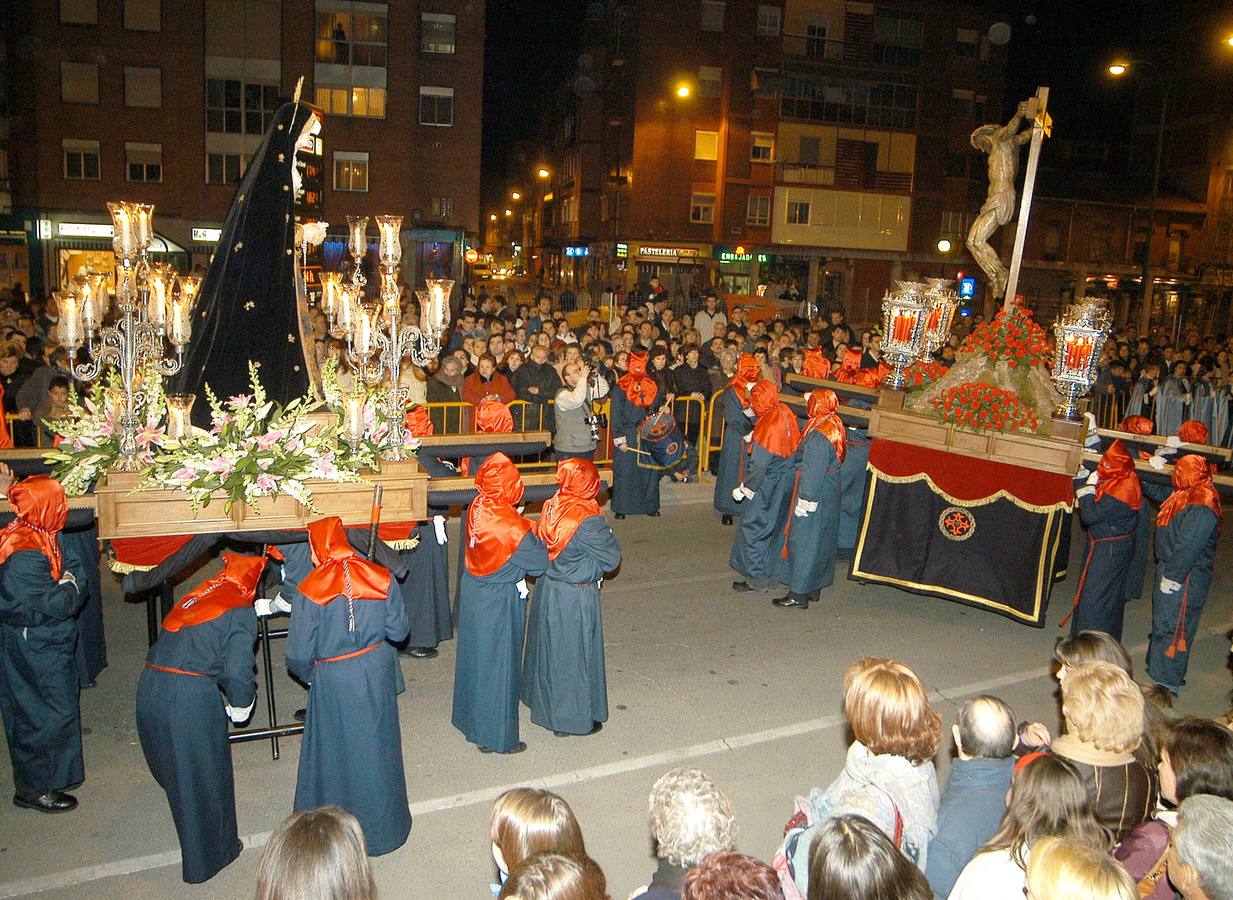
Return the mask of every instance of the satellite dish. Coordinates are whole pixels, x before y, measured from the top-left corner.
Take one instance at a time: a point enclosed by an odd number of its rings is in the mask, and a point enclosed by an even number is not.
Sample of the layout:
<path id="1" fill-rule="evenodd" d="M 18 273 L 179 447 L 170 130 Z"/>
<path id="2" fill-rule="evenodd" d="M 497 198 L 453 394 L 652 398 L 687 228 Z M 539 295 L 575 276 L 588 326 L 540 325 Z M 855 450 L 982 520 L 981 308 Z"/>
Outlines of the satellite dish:
<path id="1" fill-rule="evenodd" d="M 1011 37 L 1011 28 L 1009 24 L 1005 22 L 998 22 L 989 27 L 988 36 L 991 43 L 998 46 L 1003 46 L 1007 44 Z"/>

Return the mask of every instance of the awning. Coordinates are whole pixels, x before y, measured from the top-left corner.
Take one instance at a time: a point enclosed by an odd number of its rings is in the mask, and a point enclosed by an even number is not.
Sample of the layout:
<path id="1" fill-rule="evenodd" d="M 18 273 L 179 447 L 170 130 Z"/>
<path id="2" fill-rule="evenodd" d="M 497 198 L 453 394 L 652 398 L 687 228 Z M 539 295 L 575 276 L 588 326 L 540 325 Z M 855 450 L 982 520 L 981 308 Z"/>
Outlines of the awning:
<path id="1" fill-rule="evenodd" d="M 108 237 L 91 238 L 73 237 L 56 237 L 53 242 L 56 249 L 71 250 L 112 250 L 112 239 Z M 166 253 L 187 254 L 185 248 L 160 233 L 156 231 L 149 250 L 153 254 L 162 254 Z"/>

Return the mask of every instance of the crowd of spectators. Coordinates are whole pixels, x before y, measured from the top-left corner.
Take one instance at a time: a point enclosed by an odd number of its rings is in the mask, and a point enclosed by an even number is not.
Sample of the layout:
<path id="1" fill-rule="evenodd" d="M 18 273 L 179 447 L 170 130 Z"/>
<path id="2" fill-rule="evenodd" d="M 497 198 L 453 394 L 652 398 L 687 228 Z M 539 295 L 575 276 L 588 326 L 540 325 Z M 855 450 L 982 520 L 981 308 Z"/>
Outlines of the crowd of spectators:
<path id="1" fill-rule="evenodd" d="M 919 677 L 903 662 L 865 657 L 852 665 L 843 678 L 844 710 L 854 740 L 836 777 L 797 801 L 776 855 L 768 862 L 738 851 L 738 817 L 731 802 L 711 777 L 696 768 L 676 767 L 655 780 L 648 797 L 649 831 L 656 858 L 648 882 L 629 896 L 643 900 L 1031 900 L 1229 900 L 1233 895 L 1233 732 L 1228 723 L 1170 714 L 1167 695 L 1135 683 L 1125 649 L 1102 632 L 1081 632 L 1060 640 L 1054 654 L 1064 728 L 1056 737 L 1041 723 L 1018 723 L 1010 706 L 996 696 L 971 696 L 960 707 L 950 730 L 955 754 L 945 786 L 939 790 L 933 761 L 943 749 L 944 725 Z M 492 807 L 489 830 L 494 874 L 492 896 L 510 900 L 609 900 L 606 876 L 588 849 L 576 815 L 564 797 L 528 786 L 503 792 Z M 355 821 L 339 809 L 296 814 L 274 834 L 261 859 L 259 898 L 375 897 Z"/>

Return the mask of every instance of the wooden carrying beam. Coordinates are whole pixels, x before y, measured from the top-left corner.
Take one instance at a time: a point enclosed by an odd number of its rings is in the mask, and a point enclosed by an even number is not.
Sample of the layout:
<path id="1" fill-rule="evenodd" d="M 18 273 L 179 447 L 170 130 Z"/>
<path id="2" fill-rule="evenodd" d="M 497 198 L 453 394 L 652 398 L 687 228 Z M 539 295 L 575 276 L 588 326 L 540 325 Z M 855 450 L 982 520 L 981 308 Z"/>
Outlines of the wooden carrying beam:
<path id="1" fill-rule="evenodd" d="M 870 411 L 840 404 L 837 413 L 845 425 L 857 427 L 867 427 L 870 419 Z M 780 401 L 792 408 L 802 417 L 806 415 L 806 401 L 804 397 L 799 395 L 780 393 L 779 397 Z"/>
<path id="2" fill-rule="evenodd" d="M 862 386 L 792 373 L 785 376 L 789 384 L 809 390 L 819 388 L 831 389 L 842 398 L 855 398 L 867 400 L 871 403 L 876 402 L 880 395 L 879 390 Z"/>
<path id="3" fill-rule="evenodd" d="M 1123 432 L 1110 429 L 1097 429 L 1097 435 L 1108 444 L 1118 438 L 1128 447 L 1152 449 L 1168 446 L 1168 438 L 1155 435 L 1145 435 Z M 1221 446 L 1184 443 L 1176 448 L 1178 454 L 1184 455 L 1190 453 L 1202 455 L 1212 461 L 1227 464 L 1233 459 L 1233 450 Z"/>
<path id="4" fill-rule="evenodd" d="M 1139 459 L 1134 461 L 1135 468 L 1141 479 L 1162 484 L 1172 484 L 1173 465 L 1168 462 L 1162 470 L 1154 469 L 1147 461 Z M 1219 493 L 1223 495 L 1233 496 L 1233 476 L 1225 474 L 1217 474 L 1212 477 L 1213 484 Z M 1084 465 L 1094 470 L 1102 458 L 1102 454 L 1089 450 L 1085 450 L 1082 456 Z"/>

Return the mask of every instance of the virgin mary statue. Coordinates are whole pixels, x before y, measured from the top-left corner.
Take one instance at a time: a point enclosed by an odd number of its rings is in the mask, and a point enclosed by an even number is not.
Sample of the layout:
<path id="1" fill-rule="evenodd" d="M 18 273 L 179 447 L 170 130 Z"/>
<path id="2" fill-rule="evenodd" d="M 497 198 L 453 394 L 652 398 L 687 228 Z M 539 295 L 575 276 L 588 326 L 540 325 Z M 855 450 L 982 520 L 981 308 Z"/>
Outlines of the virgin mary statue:
<path id="1" fill-rule="evenodd" d="M 215 253 L 206 272 L 195 313 L 193 336 L 174 386 L 178 392 L 202 394 L 206 385 L 220 398 L 248 392 L 248 362 L 259 363 L 259 377 L 270 398 L 285 403 L 306 393 L 310 383 L 316 380 L 312 339 L 307 317 L 308 311 L 297 268 L 295 202 L 299 179 L 296 169 L 296 151 L 311 145 L 322 124 L 323 114 L 310 104 L 301 101 L 296 100 L 280 107 L 260 148 L 253 155 L 228 212 Z M 210 411 L 203 402 L 194 407 L 194 418 L 207 425 Z"/>

